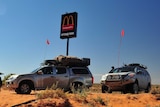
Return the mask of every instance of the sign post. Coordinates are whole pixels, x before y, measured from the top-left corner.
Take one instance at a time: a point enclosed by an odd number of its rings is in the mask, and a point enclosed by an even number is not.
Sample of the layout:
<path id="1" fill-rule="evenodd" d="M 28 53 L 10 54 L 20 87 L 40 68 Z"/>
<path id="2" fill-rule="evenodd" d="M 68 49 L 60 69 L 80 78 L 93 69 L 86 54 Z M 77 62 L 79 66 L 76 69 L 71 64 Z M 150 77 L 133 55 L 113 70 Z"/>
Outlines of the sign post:
<path id="1" fill-rule="evenodd" d="M 69 48 L 69 38 L 67 38 L 67 45 L 66 56 L 68 56 Z"/>
<path id="2" fill-rule="evenodd" d="M 63 39 L 67 39 L 67 47 L 66 54 L 68 57 L 69 43 L 69 38 L 75 38 L 77 35 L 77 15 L 78 17 L 77 12 L 72 12 L 74 13 L 67 13 L 62 15 L 61 22 L 61 27 L 60 38 Z"/>

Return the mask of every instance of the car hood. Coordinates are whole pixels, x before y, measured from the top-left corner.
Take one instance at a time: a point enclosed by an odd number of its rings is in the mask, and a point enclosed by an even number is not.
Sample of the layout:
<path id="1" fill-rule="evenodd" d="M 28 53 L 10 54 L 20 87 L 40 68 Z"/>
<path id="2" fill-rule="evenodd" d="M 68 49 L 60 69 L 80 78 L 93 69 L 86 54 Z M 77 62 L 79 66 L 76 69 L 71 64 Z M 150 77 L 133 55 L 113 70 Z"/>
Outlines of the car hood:
<path id="1" fill-rule="evenodd" d="M 11 81 L 17 78 L 19 75 L 15 74 L 16 75 L 12 75 L 5 81 Z"/>
<path id="2" fill-rule="evenodd" d="M 35 75 L 33 73 L 30 73 L 26 74 L 21 74 L 18 76 L 28 76 Z"/>
<path id="3" fill-rule="evenodd" d="M 120 73 L 108 73 L 102 76 L 101 81 L 103 81 L 107 79 L 105 78 L 109 75 L 126 75 L 132 72 L 122 72 Z"/>
<path id="4" fill-rule="evenodd" d="M 122 72 L 120 73 L 108 73 L 107 76 L 110 75 L 126 75 L 132 72 Z"/>

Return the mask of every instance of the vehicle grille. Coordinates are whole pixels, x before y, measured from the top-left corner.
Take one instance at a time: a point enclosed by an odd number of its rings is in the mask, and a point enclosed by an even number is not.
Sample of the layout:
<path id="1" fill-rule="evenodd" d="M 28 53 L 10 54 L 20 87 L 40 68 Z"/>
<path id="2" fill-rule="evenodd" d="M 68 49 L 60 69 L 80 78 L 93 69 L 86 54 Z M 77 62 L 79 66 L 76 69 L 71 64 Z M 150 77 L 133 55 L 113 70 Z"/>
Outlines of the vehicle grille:
<path id="1" fill-rule="evenodd" d="M 121 80 L 121 76 L 119 75 L 108 75 L 107 78 L 108 81 L 116 81 Z"/>

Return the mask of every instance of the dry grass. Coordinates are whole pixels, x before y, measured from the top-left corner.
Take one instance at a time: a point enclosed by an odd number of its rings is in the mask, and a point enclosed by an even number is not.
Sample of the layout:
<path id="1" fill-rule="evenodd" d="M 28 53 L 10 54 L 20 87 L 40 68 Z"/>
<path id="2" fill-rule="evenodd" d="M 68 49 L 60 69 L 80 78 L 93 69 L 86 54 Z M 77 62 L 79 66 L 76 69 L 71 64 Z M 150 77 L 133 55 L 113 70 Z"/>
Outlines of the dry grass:
<path id="1" fill-rule="evenodd" d="M 153 85 L 151 90 L 151 94 L 153 94 L 156 98 L 156 100 L 160 100 L 160 85 Z"/>
<path id="2" fill-rule="evenodd" d="M 64 91 L 60 89 L 53 90 L 49 89 L 47 89 L 42 91 L 41 91 L 36 94 L 37 99 L 41 99 L 50 98 L 61 98 L 66 99 L 67 97 L 65 92 L 64 94 Z"/>
<path id="3" fill-rule="evenodd" d="M 101 84 L 96 83 L 94 84 L 93 85 L 89 90 L 91 92 L 101 93 Z"/>
<path id="4" fill-rule="evenodd" d="M 77 90 L 77 91 L 73 89 L 71 90 L 75 93 L 69 93 L 65 92 L 61 89 L 57 89 L 53 90 L 53 88 L 49 89 L 47 88 L 46 90 L 38 91 L 36 94 L 37 101 L 36 106 L 41 107 L 45 106 L 50 107 L 63 107 L 68 106 L 66 107 L 71 107 L 70 100 L 77 102 L 85 106 L 86 107 L 94 107 L 96 105 L 104 106 L 107 107 L 108 101 L 105 100 L 99 96 L 96 97 L 98 98 L 89 98 L 88 95 L 91 95 L 92 91 L 89 91 L 89 90 L 85 88 L 82 90 L 81 91 Z M 94 91 L 98 92 L 98 90 L 99 90 L 97 85 L 93 85 L 96 86 Z M 55 99 L 61 100 L 60 102 L 56 102 L 58 101 Z"/>
<path id="5" fill-rule="evenodd" d="M 115 98 L 115 99 L 112 98 L 111 94 L 102 94 L 101 91 L 101 85 L 99 84 L 94 84 L 89 90 L 85 88 L 81 90 L 78 89 L 77 91 L 73 89 L 72 88 L 73 93 L 69 93 L 65 92 L 61 89 L 57 89 L 56 86 L 56 85 L 51 88 L 47 88 L 46 90 L 36 91 L 35 92 L 36 97 L 36 101 L 33 102 L 23 106 L 26 107 L 64 107 L 77 107 L 75 106 L 84 107 L 96 107 L 94 106 L 101 107 L 111 107 L 111 105 L 113 101 L 117 101 L 117 103 L 121 102 Z M 160 85 L 152 85 L 152 87 L 150 93 L 146 95 L 151 95 L 151 96 L 154 100 L 159 101 L 160 99 Z M 124 94 L 124 99 L 129 99 L 126 101 L 128 101 L 127 103 L 140 100 L 140 102 L 142 102 L 143 104 L 142 96 L 137 94 L 134 95 L 130 93 L 128 94 Z M 113 92 L 113 96 L 118 95 L 119 95 L 120 92 Z M 148 104 L 144 105 L 144 106 L 148 107 L 152 107 Z M 151 106 L 154 107 L 160 107 L 160 106 L 154 105 L 156 106 Z M 123 94 L 119 96 L 122 96 L 123 98 Z M 74 105 L 75 103 L 76 105 Z M 143 95 L 143 92 L 142 93 Z"/>
<path id="6" fill-rule="evenodd" d="M 151 94 L 152 94 L 156 95 L 154 94 L 160 94 L 160 85 L 153 85 L 151 90 Z"/>

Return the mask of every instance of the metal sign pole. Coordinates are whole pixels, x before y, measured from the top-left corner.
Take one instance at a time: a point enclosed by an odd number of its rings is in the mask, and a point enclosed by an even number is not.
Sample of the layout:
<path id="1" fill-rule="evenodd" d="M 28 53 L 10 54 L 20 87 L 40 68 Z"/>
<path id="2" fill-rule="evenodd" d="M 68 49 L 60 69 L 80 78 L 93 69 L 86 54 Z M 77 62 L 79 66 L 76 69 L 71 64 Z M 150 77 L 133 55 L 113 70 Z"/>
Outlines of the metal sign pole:
<path id="1" fill-rule="evenodd" d="M 69 38 L 67 38 L 67 45 L 66 56 L 68 56 L 69 46 Z"/>

